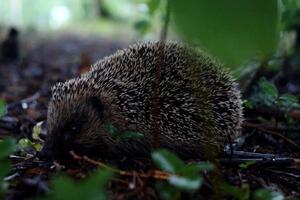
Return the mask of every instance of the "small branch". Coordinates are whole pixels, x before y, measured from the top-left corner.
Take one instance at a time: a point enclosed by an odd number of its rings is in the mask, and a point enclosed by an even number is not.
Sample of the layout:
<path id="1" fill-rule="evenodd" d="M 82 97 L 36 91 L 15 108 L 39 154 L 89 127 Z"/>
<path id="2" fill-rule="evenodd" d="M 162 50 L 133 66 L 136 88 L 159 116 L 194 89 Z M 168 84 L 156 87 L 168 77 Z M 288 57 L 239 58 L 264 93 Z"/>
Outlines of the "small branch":
<path id="1" fill-rule="evenodd" d="M 27 105 L 30 104 L 35 101 L 40 97 L 40 93 L 38 92 L 36 93 L 30 97 L 27 98 L 19 101 L 20 102 L 15 102 L 7 105 L 7 109 L 10 110 L 11 110 L 17 107 L 23 107 L 23 105 L 29 106 Z"/>
<path id="2" fill-rule="evenodd" d="M 86 156 L 81 156 L 77 155 L 74 151 L 70 151 L 70 155 L 72 156 L 74 160 L 80 161 L 84 161 L 85 162 L 93 165 L 96 166 L 110 170 L 120 175 L 125 176 L 130 176 L 135 177 L 133 176 L 138 176 L 142 178 L 152 178 L 162 180 L 166 180 L 169 178 L 170 174 L 166 172 L 155 170 L 154 171 L 147 174 L 135 172 L 135 171 L 130 172 L 117 169 L 107 165 L 99 161 L 94 160 Z"/>
<path id="3" fill-rule="evenodd" d="M 20 131 L 20 123 L 18 119 L 13 117 L 2 117 L 0 120 L 0 138 L 4 138 L 4 137 L 8 136 L 17 135 L 15 136 L 19 135 Z"/>
<path id="4" fill-rule="evenodd" d="M 252 113 L 256 115 L 258 114 L 264 116 L 262 117 L 276 118 L 276 120 L 285 120 L 287 115 L 298 121 L 300 121 L 300 110 L 298 109 L 293 110 L 289 111 L 285 111 L 281 109 L 277 108 L 267 107 L 256 107 L 258 108 L 250 109 L 246 109 L 246 112 L 252 114 Z"/>
<path id="5" fill-rule="evenodd" d="M 220 159 L 220 163 L 227 166 L 236 166 L 243 163 L 252 162 L 256 162 L 252 165 L 255 166 L 270 166 L 275 167 L 275 166 L 279 167 L 283 167 L 292 166 L 294 163 L 295 165 L 295 160 L 292 158 L 286 157 L 288 158 L 282 157 L 284 158 L 230 158 L 232 159 L 226 158 L 222 158 Z"/>
<path id="6" fill-rule="evenodd" d="M 295 166 L 299 164 L 299 160 L 289 157 L 284 157 L 274 154 L 269 154 L 249 152 L 239 151 L 233 151 L 233 154 L 231 158 L 231 153 L 229 150 L 224 152 L 226 156 L 230 158 L 221 158 L 220 161 L 223 164 L 229 166 L 236 166 L 243 163 L 250 162 L 256 162 L 252 165 L 258 166 L 256 165 L 263 166 L 290 166 L 295 165 Z"/>
<path id="7" fill-rule="evenodd" d="M 233 151 L 232 153 L 232 157 L 235 158 L 264 158 L 262 159 L 273 158 L 278 157 L 277 155 L 273 154 L 256 153 L 252 152 L 237 151 Z M 231 156 L 231 151 L 228 150 L 224 152 L 226 156 Z"/>
<path id="8" fill-rule="evenodd" d="M 265 129 L 265 128 L 260 126 L 256 124 L 248 123 L 243 123 L 242 127 L 243 126 L 245 128 L 254 128 L 262 132 L 263 132 L 279 137 L 285 141 L 298 149 L 300 149 L 300 145 L 295 142 L 292 140 L 286 137 L 280 133 L 275 131 Z"/>
<path id="9" fill-rule="evenodd" d="M 300 132 L 300 126 L 275 126 L 269 123 L 263 123 L 259 124 L 254 124 L 268 130 L 280 132 L 282 131 L 285 132 Z M 243 126 L 247 127 L 250 123 L 251 124 L 253 123 L 245 122 L 244 122 Z"/>

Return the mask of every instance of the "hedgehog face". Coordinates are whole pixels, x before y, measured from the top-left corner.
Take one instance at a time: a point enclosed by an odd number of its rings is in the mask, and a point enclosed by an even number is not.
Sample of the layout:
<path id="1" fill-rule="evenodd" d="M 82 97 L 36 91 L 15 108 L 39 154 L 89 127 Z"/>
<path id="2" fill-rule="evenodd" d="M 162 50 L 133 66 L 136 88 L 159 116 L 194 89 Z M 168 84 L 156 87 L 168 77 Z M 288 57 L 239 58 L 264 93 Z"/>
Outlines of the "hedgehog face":
<path id="1" fill-rule="evenodd" d="M 90 155 L 94 153 L 96 154 L 101 149 L 105 148 L 104 141 L 105 140 L 103 126 L 103 119 L 105 112 L 104 106 L 99 98 L 95 96 L 77 96 L 77 98 L 71 100 L 69 99 L 65 99 L 58 101 L 52 99 L 50 103 L 49 103 L 47 120 L 48 134 L 42 153 L 43 152 L 44 157 L 62 160 L 66 159 L 69 155 L 69 151 L 73 150 L 77 153 Z"/>

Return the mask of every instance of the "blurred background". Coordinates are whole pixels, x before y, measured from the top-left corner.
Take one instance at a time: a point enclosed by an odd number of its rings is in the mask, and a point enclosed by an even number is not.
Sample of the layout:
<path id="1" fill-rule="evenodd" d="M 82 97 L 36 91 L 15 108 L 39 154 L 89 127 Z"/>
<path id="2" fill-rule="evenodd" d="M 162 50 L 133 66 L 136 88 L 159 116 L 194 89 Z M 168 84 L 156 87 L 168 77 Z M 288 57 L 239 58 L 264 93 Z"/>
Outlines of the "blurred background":
<path id="1" fill-rule="evenodd" d="M 85 71 L 89 70 L 90 65 L 103 57 L 112 53 L 118 49 L 126 47 L 130 44 L 140 40 L 155 40 L 159 39 L 159 34 L 163 21 L 164 15 L 163 6 L 167 1 L 127 0 L 53 0 L 49 1 L 39 0 L 0 0 L 0 40 L 1 44 L 0 69 L 0 97 L 10 102 L 29 96 L 38 91 L 47 94 L 51 85 L 58 81 L 62 81 L 68 78 L 76 76 Z"/>
<path id="2" fill-rule="evenodd" d="M 32 35 L 37 33 L 48 34 L 69 33 L 92 34 L 105 37 L 129 41 L 136 40 L 138 36 L 144 35 L 148 38 L 153 38 L 157 29 L 162 14 L 156 12 L 155 17 L 151 16 L 151 25 L 150 23 L 149 4 L 144 0 L 71 0 L 55 0 L 51 1 L 35 0 L 2 0 L 0 3 L 0 26 L 1 38 L 5 37 L 6 29 L 12 26 L 21 29 L 23 34 L 28 34 Z"/>

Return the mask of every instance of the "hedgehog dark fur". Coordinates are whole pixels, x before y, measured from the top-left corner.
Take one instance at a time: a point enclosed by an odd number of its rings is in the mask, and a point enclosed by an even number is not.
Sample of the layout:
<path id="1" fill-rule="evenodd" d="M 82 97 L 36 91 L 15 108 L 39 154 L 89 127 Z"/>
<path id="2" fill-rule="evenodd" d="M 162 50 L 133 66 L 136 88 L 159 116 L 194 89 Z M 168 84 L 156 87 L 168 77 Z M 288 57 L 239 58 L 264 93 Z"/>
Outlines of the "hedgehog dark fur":
<path id="1" fill-rule="evenodd" d="M 48 130 L 48 136 L 43 150 L 54 158 L 62 158 L 71 150 L 84 154 L 96 156 L 103 158 L 120 158 L 124 155 L 138 157 L 149 153 L 151 147 L 153 118 L 152 114 L 153 92 L 153 83 L 155 79 L 155 66 L 159 60 L 159 50 L 160 46 L 158 42 L 151 42 L 134 45 L 127 49 L 118 51 L 114 54 L 103 59 L 93 65 L 91 71 L 77 78 L 61 83 L 56 84 L 52 89 L 52 98 L 49 104 L 47 120 Z M 217 62 L 200 50 L 192 49 L 176 43 L 167 43 L 165 47 L 164 64 L 161 68 L 161 79 L 160 83 L 161 95 L 160 99 L 161 111 L 161 125 L 160 146 L 174 151 L 182 157 L 203 157 L 203 154 L 213 150 L 208 147 L 215 146 L 219 150 L 223 147 L 228 135 L 234 138 L 240 131 L 242 116 L 240 93 L 233 79 Z M 107 125 L 111 125 L 117 129 L 119 134 L 123 134 L 127 131 L 133 131 L 143 133 L 145 137 L 117 140 L 107 129 Z"/>

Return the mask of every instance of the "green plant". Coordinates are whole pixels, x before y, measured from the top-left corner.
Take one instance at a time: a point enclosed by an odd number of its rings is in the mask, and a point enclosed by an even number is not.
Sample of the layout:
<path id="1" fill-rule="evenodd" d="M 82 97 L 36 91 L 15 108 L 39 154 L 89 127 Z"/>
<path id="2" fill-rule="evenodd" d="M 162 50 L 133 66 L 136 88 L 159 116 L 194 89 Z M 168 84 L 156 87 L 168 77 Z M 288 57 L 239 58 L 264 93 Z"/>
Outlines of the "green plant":
<path id="1" fill-rule="evenodd" d="M 53 181 L 53 188 L 49 195 L 42 199 L 61 200 L 83 200 L 81 199 L 90 200 L 104 200 L 109 198 L 107 192 L 106 187 L 108 183 L 112 178 L 113 174 L 110 170 L 105 169 L 101 169 L 89 175 L 89 177 L 84 180 L 80 181 L 76 181 L 64 176 L 55 178 Z"/>
<path id="2" fill-rule="evenodd" d="M 224 184 L 223 187 L 224 192 L 232 197 L 233 199 L 238 200 L 249 200 L 250 196 L 250 189 L 248 184 L 243 184 L 241 188 L 227 184 Z"/>
<path id="3" fill-rule="evenodd" d="M 257 162 L 255 160 L 252 160 L 248 161 L 244 163 L 239 164 L 239 167 L 242 169 L 246 169 L 255 164 Z"/>
<path id="4" fill-rule="evenodd" d="M 6 104 L 4 100 L 2 99 L 0 99 L 0 118 L 5 115 L 6 111 Z"/>
<path id="5" fill-rule="evenodd" d="M 282 194 L 277 192 L 271 191 L 264 189 L 259 189 L 254 192 L 254 199 L 257 200 L 283 200 L 284 198 L 284 196 Z"/>
<path id="6" fill-rule="evenodd" d="M 8 156 L 15 150 L 15 140 L 12 138 L 6 138 L 2 140 L 0 140 L 0 197 L 5 191 L 7 186 L 5 183 L 4 179 L 5 177 L 9 172 L 11 168 L 11 164 L 9 158 L 8 160 Z"/>
<path id="7" fill-rule="evenodd" d="M 109 123 L 105 125 L 105 127 L 107 131 L 112 137 L 113 138 L 117 141 L 129 139 L 134 139 L 144 137 L 144 135 L 142 133 L 133 131 L 123 131 L 125 132 L 120 131 L 114 126 L 112 125 L 114 124 Z"/>
<path id="8" fill-rule="evenodd" d="M 266 189 L 260 189 L 256 190 L 252 193 L 250 193 L 250 189 L 248 184 L 242 184 L 241 188 L 227 184 L 223 184 L 223 190 L 226 194 L 230 195 L 233 199 L 238 200 L 247 200 L 251 199 L 258 200 L 283 200 L 284 198 L 284 196 L 280 193 L 272 191 L 270 191 Z M 252 197 L 252 198 L 249 197 L 253 196 Z"/>
<path id="9" fill-rule="evenodd" d="M 256 86 L 255 86 L 251 95 L 249 99 L 250 102 L 247 102 L 247 106 L 251 105 L 253 107 L 265 106 L 270 107 L 277 107 L 285 111 L 288 111 L 292 109 L 299 108 L 300 108 L 300 105 L 296 96 L 289 94 L 284 94 L 280 95 L 278 90 L 276 86 L 272 83 L 268 81 L 264 78 L 261 78 L 258 82 Z"/>
<path id="10" fill-rule="evenodd" d="M 158 168 L 171 174 L 167 181 L 168 184 L 161 182 L 156 185 L 163 199 L 177 199 L 180 195 L 181 191 L 194 191 L 200 188 L 203 182 L 203 178 L 200 173 L 204 171 L 210 171 L 214 169 L 213 165 L 207 162 L 190 164 L 186 164 L 179 158 L 174 154 L 164 149 L 160 149 L 153 152 L 152 154 L 152 158 L 154 162 Z"/>

